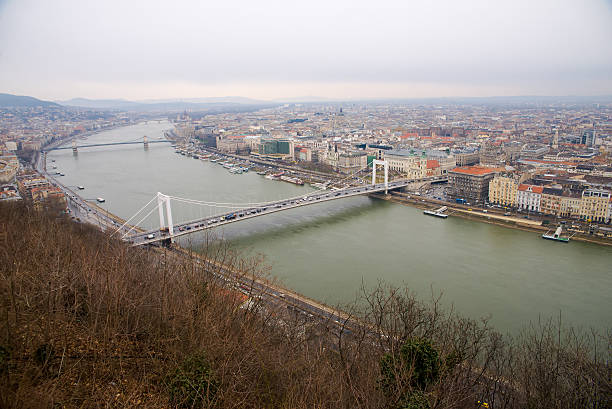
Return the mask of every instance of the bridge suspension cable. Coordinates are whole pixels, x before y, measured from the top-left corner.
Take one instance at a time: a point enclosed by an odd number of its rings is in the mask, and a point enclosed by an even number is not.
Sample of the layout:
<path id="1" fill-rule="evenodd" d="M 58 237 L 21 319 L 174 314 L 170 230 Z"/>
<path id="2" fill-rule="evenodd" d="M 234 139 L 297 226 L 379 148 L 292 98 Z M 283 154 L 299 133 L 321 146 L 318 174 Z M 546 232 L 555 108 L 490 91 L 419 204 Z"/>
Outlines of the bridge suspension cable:
<path id="1" fill-rule="evenodd" d="M 325 186 L 326 186 L 330 185 L 328 184 L 339 183 L 347 179 L 368 168 L 368 167 L 367 163 L 364 167 L 362 167 L 356 171 L 343 178 L 336 181 L 331 181 L 331 180 L 326 183 Z"/>
<path id="2" fill-rule="evenodd" d="M 154 201 L 157 197 L 157 195 L 146 204 L 142 207 L 132 216 L 126 221 L 118 228 L 113 232 L 112 236 L 118 232 L 126 226 L 131 221 L 142 211 Z M 157 206 L 153 208 L 156 210 Z M 128 232 L 132 230 L 131 228 Z"/>
<path id="3" fill-rule="evenodd" d="M 194 199 L 184 198 L 176 196 L 164 195 L 163 196 L 170 200 L 181 203 L 203 207 L 229 209 L 243 209 L 255 207 L 262 207 L 276 203 L 280 201 L 290 201 L 306 197 L 310 193 L 306 193 L 293 197 L 262 202 L 250 202 L 240 203 L 207 201 Z M 157 195 L 140 209 L 113 233 L 114 234 L 121 231 L 125 227 L 151 204 L 157 197 Z M 122 238 L 129 234 L 137 226 L 149 217 L 154 211 L 158 209 L 160 204 L 158 203 L 137 223 L 131 226 L 129 230 L 123 234 Z M 326 186 L 332 183 L 340 183 L 354 176 L 368 168 L 370 166 L 366 165 L 339 180 L 326 182 Z"/>
<path id="4" fill-rule="evenodd" d="M 239 208 L 254 207 L 267 204 L 271 202 L 262 202 L 242 203 L 220 202 L 216 202 L 202 201 L 194 199 L 183 198 L 174 196 L 167 196 L 170 198 L 177 201 L 194 204 L 198 204 L 204 206 L 216 207 Z"/>
<path id="5" fill-rule="evenodd" d="M 157 205 L 152 208 L 141 220 L 134 225 L 132 225 L 128 231 L 122 235 L 122 238 L 126 238 L 124 237 L 129 234 L 134 228 L 148 218 L 154 211 L 158 209 L 159 205 L 158 203 Z"/>

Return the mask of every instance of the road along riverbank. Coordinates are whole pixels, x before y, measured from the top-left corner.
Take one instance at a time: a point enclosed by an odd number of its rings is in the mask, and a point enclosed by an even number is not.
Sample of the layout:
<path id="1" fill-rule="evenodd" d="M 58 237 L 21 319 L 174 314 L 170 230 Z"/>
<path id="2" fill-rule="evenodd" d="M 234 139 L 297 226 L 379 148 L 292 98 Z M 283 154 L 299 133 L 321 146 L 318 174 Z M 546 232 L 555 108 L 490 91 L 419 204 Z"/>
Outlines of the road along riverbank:
<path id="1" fill-rule="evenodd" d="M 466 217 L 450 217 L 444 220 L 427 216 L 414 206 L 401 206 L 388 200 L 362 196 L 288 210 L 215 228 L 214 235 L 225 240 L 232 250 L 247 257 L 261 257 L 269 275 L 276 278 L 281 286 L 327 305 L 350 305 L 361 292 L 361 287 L 373 288 L 380 282 L 399 287 L 408 287 L 426 302 L 430 293 L 444 292 L 444 307 L 452 307 L 462 315 L 476 319 L 491 314 L 491 324 L 503 331 L 517 331 L 528 322 L 537 322 L 538 317 L 555 317 L 562 311 L 565 322 L 604 330 L 609 320 L 611 279 L 609 265 L 612 248 L 573 241 L 568 245 L 541 239 L 541 234 L 506 228 L 489 223 L 476 223 Z M 252 171 L 234 175 L 216 163 L 178 155 L 170 145 L 156 144 L 145 150 L 142 146 L 126 145 L 85 149 L 76 156 L 69 150 L 49 152 L 49 157 L 66 176 L 56 178 L 99 206 L 127 221 L 158 193 L 214 203 L 260 203 L 312 193 L 313 188 L 270 180 Z M 155 139 L 173 125 L 156 123 L 122 128 L 90 137 L 91 144 L 133 140 L 146 135 Z M 216 214 L 226 209 L 193 207 L 172 202 L 173 221 L 182 222 Z M 179 242 L 187 248 L 201 248 L 207 235 L 195 234 Z M 146 230 L 159 228 L 159 218 L 155 211 L 139 225 Z M 105 203 L 97 204 L 95 197 L 105 198 Z M 85 191 L 77 190 L 76 186 L 85 186 Z M 444 206 L 431 202 L 427 206 Z M 104 213 L 98 212 L 104 221 Z"/>
<path id="2" fill-rule="evenodd" d="M 486 223 L 513 229 L 531 232 L 545 233 L 551 230 L 552 225 L 547 226 L 543 226 L 539 220 L 532 220 L 523 218 L 501 215 L 487 210 L 454 204 L 425 197 L 402 194 L 393 194 L 386 195 L 377 193 L 371 195 L 377 198 L 425 210 L 431 210 L 443 206 L 448 207 L 446 214 L 457 217 L 473 221 Z M 612 246 L 612 239 L 603 237 L 573 233 L 571 240 L 607 246 Z"/>

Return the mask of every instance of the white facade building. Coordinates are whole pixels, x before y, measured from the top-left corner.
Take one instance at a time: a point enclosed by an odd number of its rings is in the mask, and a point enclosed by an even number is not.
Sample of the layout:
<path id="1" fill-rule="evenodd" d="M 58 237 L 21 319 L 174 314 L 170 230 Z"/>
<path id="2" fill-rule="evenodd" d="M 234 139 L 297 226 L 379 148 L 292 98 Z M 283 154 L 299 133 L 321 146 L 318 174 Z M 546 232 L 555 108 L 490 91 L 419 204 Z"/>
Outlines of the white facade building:
<path id="1" fill-rule="evenodd" d="M 520 184 L 518 188 L 517 197 L 517 207 L 522 210 L 525 210 L 539 212 L 541 211 L 541 199 L 543 190 L 543 186 L 537 186 L 524 184 Z"/>

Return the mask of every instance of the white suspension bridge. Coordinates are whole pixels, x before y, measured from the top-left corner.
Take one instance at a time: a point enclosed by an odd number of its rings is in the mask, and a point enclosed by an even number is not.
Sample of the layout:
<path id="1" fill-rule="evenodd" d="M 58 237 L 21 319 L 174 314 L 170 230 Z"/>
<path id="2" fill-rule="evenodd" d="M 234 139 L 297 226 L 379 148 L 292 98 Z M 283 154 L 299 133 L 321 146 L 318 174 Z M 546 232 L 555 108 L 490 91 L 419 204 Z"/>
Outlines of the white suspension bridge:
<path id="1" fill-rule="evenodd" d="M 122 239 L 131 243 L 136 246 L 160 242 L 171 242 L 178 237 L 198 232 L 222 225 L 232 223 L 286 210 L 339 199 L 381 192 L 403 188 L 415 182 L 440 182 L 445 181 L 446 177 L 431 177 L 420 179 L 404 179 L 389 182 L 388 165 L 386 161 L 374 160 L 372 174 L 372 183 L 368 185 L 362 185 L 334 190 L 326 190 L 309 193 L 295 197 L 272 201 L 255 203 L 229 203 L 204 201 L 167 195 L 160 192 L 121 226 L 115 231 L 122 234 Z M 187 204 L 207 208 L 221 208 L 225 211 L 211 215 L 199 217 L 185 222 L 177 223 L 173 222 L 171 202 Z M 137 226 L 150 217 L 157 210 L 159 217 L 159 227 L 148 231 L 136 230 Z M 379 165 L 384 166 L 384 183 L 376 183 L 376 170 Z M 344 178 L 349 178 L 365 169 L 365 167 Z M 131 225 L 132 221 L 137 220 L 138 216 L 143 216 L 139 221 Z M 148 212 L 146 211 L 156 200 L 157 202 Z"/>

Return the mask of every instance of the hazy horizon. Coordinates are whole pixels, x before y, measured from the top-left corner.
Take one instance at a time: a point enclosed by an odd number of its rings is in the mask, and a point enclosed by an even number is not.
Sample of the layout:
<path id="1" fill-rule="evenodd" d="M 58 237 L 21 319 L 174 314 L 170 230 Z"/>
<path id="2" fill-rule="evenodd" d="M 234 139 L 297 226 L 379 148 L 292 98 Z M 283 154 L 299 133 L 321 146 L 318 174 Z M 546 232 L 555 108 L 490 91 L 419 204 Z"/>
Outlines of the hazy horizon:
<path id="1" fill-rule="evenodd" d="M 609 50 L 612 37 L 612 2 L 608 0 L 553 0 L 498 2 L 475 0 L 460 2 L 442 0 L 415 4 L 389 0 L 324 2 L 320 0 L 297 4 L 271 0 L 253 3 L 243 0 L 209 4 L 193 0 L 174 1 L 132 1 L 126 4 L 118 0 L 92 3 L 73 0 L 0 0 L 0 92 L 32 96 L 48 100 L 66 100 L 70 98 L 148 100 L 239 96 L 268 101 L 310 96 L 328 99 L 380 99 L 515 96 L 591 96 L 612 95 L 612 54 Z"/>

